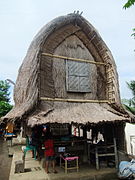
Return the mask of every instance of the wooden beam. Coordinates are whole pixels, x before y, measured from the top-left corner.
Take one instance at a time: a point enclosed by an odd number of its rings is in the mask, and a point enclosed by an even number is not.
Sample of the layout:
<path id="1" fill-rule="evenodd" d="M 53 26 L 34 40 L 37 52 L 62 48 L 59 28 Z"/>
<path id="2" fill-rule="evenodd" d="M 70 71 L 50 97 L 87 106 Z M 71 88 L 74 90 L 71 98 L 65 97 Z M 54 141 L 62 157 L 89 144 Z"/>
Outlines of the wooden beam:
<path id="1" fill-rule="evenodd" d="M 40 96 L 40 100 L 51 101 L 67 102 L 80 103 L 110 103 L 109 100 L 91 100 L 85 99 L 87 100 L 83 99 L 70 99 L 56 98 L 41 97 Z"/>
<path id="2" fill-rule="evenodd" d="M 75 61 L 84 62 L 92 64 L 102 65 L 106 65 L 106 63 L 98 62 L 93 61 L 84 59 L 81 59 L 69 57 L 56 55 L 51 54 L 47 53 L 42 53 L 42 55 L 51 57 L 58 58 L 66 60 L 70 60 Z"/>

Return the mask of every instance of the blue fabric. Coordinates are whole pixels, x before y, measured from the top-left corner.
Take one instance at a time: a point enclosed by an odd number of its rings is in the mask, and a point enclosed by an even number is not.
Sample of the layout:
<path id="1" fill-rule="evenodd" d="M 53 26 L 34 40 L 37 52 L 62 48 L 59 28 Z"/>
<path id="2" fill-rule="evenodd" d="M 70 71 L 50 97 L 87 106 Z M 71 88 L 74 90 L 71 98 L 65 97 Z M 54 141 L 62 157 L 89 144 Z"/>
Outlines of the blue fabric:
<path id="1" fill-rule="evenodd" d="M 135 160 L 133 159 L 132 159 L 130 164 L 130 168 L 129 166 L 131 172 L 135 173 Z"/>
<path id="2" fill-rule="evenodd" d="M 131 175 L 135 173 L 135 160 L 134 159 L 129 162 L 127 161 L 121 161 L 119 165 L 119 171 L 118 176 L 121 178 L 127 178 L 131 176 Z"/>
<path id="3" fill-rule="evenodd" d="M 11 136 L 16 134 L 12 133 L 6 133 L 3 135 L 11 135 Z"/>

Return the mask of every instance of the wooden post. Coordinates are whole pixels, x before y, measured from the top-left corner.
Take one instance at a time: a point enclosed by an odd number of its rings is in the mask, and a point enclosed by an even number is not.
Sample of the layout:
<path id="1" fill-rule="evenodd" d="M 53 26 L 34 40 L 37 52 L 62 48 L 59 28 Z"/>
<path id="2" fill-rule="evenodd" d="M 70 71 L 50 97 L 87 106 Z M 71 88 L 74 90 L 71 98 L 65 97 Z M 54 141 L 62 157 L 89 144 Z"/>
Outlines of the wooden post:
<path id="1" fill-rule="evenodd" d="M 117 152 L 116 139 L 114 137 L 114 147 L 115 159 L 115 164 L 117 170 L 118 167 L 118 156 Z"/>
<path id="2" fill-rule="evenodd" d="M 99 170 L 99 163 L 98 152 L 98 148 L 96 146 L 95 151 L 96 163 L 96 169 Z"/>
<path id="3" fill-rule="evenodd" d="M 61 154 L 60 156 L 60 168 L 61 166 Z"/>
<path id="4" fill-rule="evenodd" d="M 88 143 L 88 162 L 90 166 L 90 143 Z"/>
<path id="5" fill-rule="evenodd" d="M 79 170 L 78 158 L 76 159 L 77 167 L 77 173 Z"/>
<path id="6" fill-rule="evenodd" d="M 65 160 L 65 173 L 67 173 L 67 160 Z"/>

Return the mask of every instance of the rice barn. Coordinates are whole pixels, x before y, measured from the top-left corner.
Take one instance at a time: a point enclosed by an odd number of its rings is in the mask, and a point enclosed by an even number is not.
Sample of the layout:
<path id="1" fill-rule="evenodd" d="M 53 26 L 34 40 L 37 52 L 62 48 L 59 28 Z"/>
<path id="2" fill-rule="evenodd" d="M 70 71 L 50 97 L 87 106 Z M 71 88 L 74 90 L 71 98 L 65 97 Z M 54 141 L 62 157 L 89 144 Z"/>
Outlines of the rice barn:
<path id="1" fill-rule="evenodd" d="M 103 160 L 107 158 L 109 162 L 114 161 L 116 168 L 121 158 L 121 153 L 123 156 L 126 152 L 126 145 L 124 137 L 124 128 L 126 122 L 131 122 L 132 118 L 125 110 L 122 106 L 120 99 L 118 76 L 115 62 L 111 53 L 111 52 L 95 28 L 83 17 L 77 13 L 72 13 L 67 15 L 56 18 L 43 27 L 34 38 L 31 44 L 20 68 L 14 90 L 14 98 L 15 104 L 13 108 L 3 119 L 4 122 L 12 122 L 17 126 L 22 127 L 24 135 L 30 132 L 32 127 L 39 127 L 43 125 L 49 126 L 57 143 L 56 144 L 56 152 L 60 146 L 65 147 L 65 151 L 70 153 L 73 151 L 80 159 L 80 163 L 86 163 L 93 164 L 93 162 L 98 170 L 101 166 L 99 159 L 99 155 Z M 100 155 L 98 151 L 98 143 L 102 141 L 104 147 Z M 113 147 L 111 151 L 106 151 L 110 146 Z"/>

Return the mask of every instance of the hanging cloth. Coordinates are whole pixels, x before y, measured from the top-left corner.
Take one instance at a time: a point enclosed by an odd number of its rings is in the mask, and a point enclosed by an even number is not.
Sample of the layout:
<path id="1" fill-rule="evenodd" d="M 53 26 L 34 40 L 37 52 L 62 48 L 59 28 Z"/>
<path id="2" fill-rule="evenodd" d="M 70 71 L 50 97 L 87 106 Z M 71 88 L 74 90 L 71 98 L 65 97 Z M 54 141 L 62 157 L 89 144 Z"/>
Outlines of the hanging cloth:
<path id="1" fill-rule="evenodd" d="M 88 132 L 87 130 L 87 139 L 92 139 L 92 130 L 91 128 Z"/>
<path id="2" fill-rule="evenodd" d="M 97 144 L 99 141 L 103 141 L 104 143 L 103 133 L 102 135 L 99 131 L 98 133 L 97 140 Z"/>
<path id="3" fill-rule="evenodd" d="M 80 133 L 80 137 L 83 137 L 83 129 L 81 128 L 79 128 L 80 132 L 79 135 Z"/>
<path id="4" fill-rule="evenodd" d="M 73 125 L 72 124 L 71 131 L 72 131 L 72 135 L 77 136 L 79 136 L 79 128 L 77 126 Z"/>

